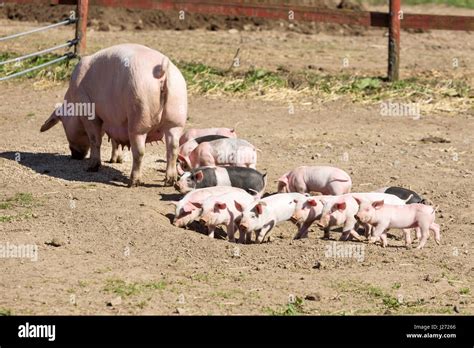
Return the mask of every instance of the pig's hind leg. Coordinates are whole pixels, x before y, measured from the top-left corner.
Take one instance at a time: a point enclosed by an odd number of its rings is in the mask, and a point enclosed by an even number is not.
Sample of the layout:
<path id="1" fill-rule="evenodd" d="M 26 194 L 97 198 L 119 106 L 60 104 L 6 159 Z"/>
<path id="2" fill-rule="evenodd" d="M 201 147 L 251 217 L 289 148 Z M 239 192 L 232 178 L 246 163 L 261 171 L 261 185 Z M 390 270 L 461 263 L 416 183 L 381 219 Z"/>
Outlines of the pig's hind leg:
<path id="1" fill-rule="evenodd" d="M 133 163 L 130 181 L 129 183 L 129 187 L 132 187 L 140 185 L 141 181 L 142 162 L 145 151 L 145 145 L 147 134 L 130 134 L 129 136 L 130 140 L 131 148 L 133 159 Z"/>
<path id="2" fill-rule="evenodd" d="M 440 226 L 437 224 L 433 222 L 430 226 L 429 228 L 433 231 L 435 238 L 436 243 L 439 245 L 440 243 Z"/>
<path id="3" fill-rule="evenodd" d="M 178 175 L 177 170 L 177 164 L 179 145 L 179 140 L 183 132 L 183 127 L 173 127 L 175 128 L 166 129 L 164 132 L 165 137 L 166 149 L 167 162 L 165 183 L 171 187 L 177 180 Z"/>

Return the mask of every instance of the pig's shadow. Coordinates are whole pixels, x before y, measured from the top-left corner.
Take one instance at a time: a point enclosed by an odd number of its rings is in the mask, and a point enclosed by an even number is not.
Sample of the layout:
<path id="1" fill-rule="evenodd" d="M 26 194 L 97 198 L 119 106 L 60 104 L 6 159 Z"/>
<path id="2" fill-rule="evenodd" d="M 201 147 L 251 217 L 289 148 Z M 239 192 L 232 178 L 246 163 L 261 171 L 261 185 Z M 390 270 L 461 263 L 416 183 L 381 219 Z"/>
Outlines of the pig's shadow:
<path id="1" fill-rule="evenodd" d="M 69 181 L 95 182 L 107 184 L 120 187 L 126 187 L 128 183 L 128 177 L 124 175 L 120 171 L 109 166 L 104 161 L 98 172 L 87 172 L 88 160 L 73 160 L 69 156 L 58 154 L 46 153 L 16 152 L 11 151 L 0 153 L 0 157 L 16 162 L 18 165 L 22 165 L 32 169 L 37 173 Z"/>
<path id="2" fill-rule="evenodd" d="M 197 221 L 194 221 L 184 229 L 187 230 L 191 230 L 207 236 L 208 235 L 208 231 L 206 227 Z M 215 229 L 214 234 L 214 238 L 226 240 L 227 238 L 227 234 L 223 229 L 219 227 Z M 169 220 L 172 225 L 172 223 L 175 215 L 171 213 L 169 213 L 165 215 Z"/>

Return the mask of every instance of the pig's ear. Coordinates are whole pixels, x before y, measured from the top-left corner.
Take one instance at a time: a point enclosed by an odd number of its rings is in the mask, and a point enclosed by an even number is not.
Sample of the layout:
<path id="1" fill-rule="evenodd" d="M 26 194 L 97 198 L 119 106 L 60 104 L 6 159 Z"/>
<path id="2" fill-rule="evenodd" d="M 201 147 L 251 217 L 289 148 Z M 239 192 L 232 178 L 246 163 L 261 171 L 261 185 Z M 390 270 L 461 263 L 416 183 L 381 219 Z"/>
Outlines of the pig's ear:
<path id="1" fill-rule="evenodd" d="M 263 213 L 263 206 L 261 201 L 260 203 L 258 203 L 255 207 L 257 214 L 260 215 Z"/>
<path id="2" fill-rule="evenodd" d="M 56 109 L 44 123 L 41 127 L 40 130 L 40 132 L 44 132 L 48 130 L 57 124 L 60 120 L 58 116 L 56 114 Z"/>
<path id="3" fill-rule="evenodd" d="M 359 206 L 360 204 L 361 206 L 362 200 L 360 198 L 354 197 L 353 197 Z"/>
<path id="4" fill-rule="evenodd" d="M 178 159 L 181 163 L 182 162 L 186 163 L 186 159 L 182 154 L 178 154 Z"/>
<path id="5" fill-rule="evenodd" d="M 372 206 L 376 209 L 380 209 L 384 204 L 384 200 L 380 200 L 382 201 L 376 201 L 372 203 Z"/>
<path id="6" fill-rule="evenodd" d="M 203 172 L 201 170 L 197 172 L 194 175 L 195 178 L 197 182 L 201 182 L 203 180 L 204 176 Z"/>
<path id="7" fill-rule="evenodd" d="M 317 201 L 313 198 L 311 198 L 307 200 L 307 203 L 312 206 L 316 206 L 317 205 Z"/>
<path id="8" fill-rule="evenodd" d="M 216 208 L 223 210 L 221 209 L 226 209 L 226 207 L 227 207 L 225 202 L 216 202 L 215 207 L 218 207 Z"/>
<path id="9" fill-rule="evenodd" d="M 339 202 L 341 203 L 336 203 L 336 207 L 337 209 L 342 211 L 346 209 L 346 202 Z"/>
<path id="10" fill-rule="evenodd" d="M 195 207 L 199 209 L 203 208 L 202 207 L 202 203 L 194 202 L 190 202 L 190 204 L 191 204 Z"/>
<path id="11" fill-rule="evenodd" d="M 236 208 L 239 212 L 243 212 L 244 210 L 244 209 L 243 205 L 234 200 L 234 204 Z"/>

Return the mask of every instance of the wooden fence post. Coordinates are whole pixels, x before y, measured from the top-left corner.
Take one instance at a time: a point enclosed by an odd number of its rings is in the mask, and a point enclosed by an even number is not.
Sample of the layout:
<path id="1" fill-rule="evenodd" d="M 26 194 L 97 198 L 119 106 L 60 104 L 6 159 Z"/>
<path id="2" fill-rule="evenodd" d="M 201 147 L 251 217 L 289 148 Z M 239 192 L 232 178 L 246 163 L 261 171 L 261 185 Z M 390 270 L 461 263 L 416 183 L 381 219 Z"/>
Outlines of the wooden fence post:
<path id="1" fill-rule="evenodd" d="M 75 54 L 79 56 L 85 53 L 86 47 L 86 34 L 87 24 L 88 8 L 89 0 L 77 0 L 77 6 L 76 15 L 78 19 L 76 23 L 76 36 L 79 40 L 78 44 L 75 47 Z"/>
<path id="2" fill-rule="evenodd" d="M 388 80 L 393 82 L 399 80 L 399 69 L 400 47 L 400 20 L 401 14 L 400 7 L 400 0 L 389 0 L 389 41 L 388 45 L 389 49 L 388 56 Z"/>

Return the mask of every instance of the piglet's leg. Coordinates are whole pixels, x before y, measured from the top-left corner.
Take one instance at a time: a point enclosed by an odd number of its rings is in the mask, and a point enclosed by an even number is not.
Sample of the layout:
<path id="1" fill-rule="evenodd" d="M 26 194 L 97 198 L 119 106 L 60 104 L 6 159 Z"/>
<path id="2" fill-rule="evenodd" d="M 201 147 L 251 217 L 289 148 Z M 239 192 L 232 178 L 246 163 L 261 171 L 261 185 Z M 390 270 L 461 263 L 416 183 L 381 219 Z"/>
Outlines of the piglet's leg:
<path id="1" fill-rule="evenodd" d="M 214 238 L 214 234 L 216 226 L 210 225 L 208 227 L 208 237 L 210 238 Z"/>
<path id="2" fill-rule="evenodd" d="M 111 139 L 112 147 L 112 154 L 109 163 L 123 163 L 122 150 L 117 142 L 113 139 Z"/>
<path id="3" fill-rule="evenodd" d="M 177 162 L 179 146 L 179 139 L 183 131 L 183 127 L 176 127 L 168 129 L 164 131 L 166 147 L 167 165 L 166 169 L 166 173 L 165 184 L 170 186 L 174 184 L 177 180 L 178 173 L 177 172 Z"/>
<path id="4" fill-rule="evenodd" d="M 230 242 L 235 242 L 235 238 L 234 236 L 235 232 L 234 228 L 234 224 L 232 221 L 227 227 L 227 233 L 229 241 Z"/>
<path id="5" fill-rule="evenodd" d="M 405 244 L 407 247 L 411 245 L 412 244 L 411 235 L 411 230 L 409 229 L 403 229 L 403 231 L 405 239 Z"/>

